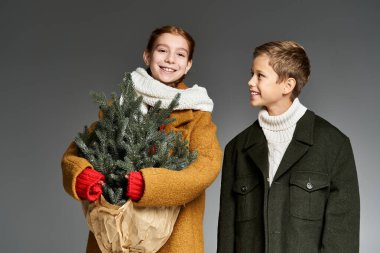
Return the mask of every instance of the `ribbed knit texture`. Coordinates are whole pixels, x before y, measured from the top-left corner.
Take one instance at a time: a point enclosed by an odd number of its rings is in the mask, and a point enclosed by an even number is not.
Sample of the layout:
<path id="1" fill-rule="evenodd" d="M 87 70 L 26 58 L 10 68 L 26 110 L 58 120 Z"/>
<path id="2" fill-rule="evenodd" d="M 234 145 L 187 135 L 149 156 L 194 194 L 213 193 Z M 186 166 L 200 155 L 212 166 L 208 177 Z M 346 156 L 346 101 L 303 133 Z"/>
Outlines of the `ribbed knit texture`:
<path id="1" fill-rule="evenodd" d="M 98 183 L 101 180 L 105 180 L 105 179 L 104 175 L 97 171 L 91 168 L 86 168 L 77 176 L 75 188 L 76 188 L 76 192 L 78 196 L 82 199 L 87 199 L 90 201 L 94 201 L 99 198 L 99 197 L 102 193 L 102 185 Z"/>
<path id="2" fill-rule="evenodd" d="M 303 116 L 307 109 L 307 108 L 300 103 L 297 97 L 292 104 L 286 112 L 280 115 L 276 116 L 270 116 L 266 110 L 262 110 L 259 112 L 258 119 L 267 140 L 268 144 L 269 176 L 268 180 L 269 182 L 270 186 L 272 182 L 280 163 L 285 152 L 293 136 L 297 121 Z"/>
<path id="3" fill-rule="evenodd" d="M 128 197 L 135 201 L 136 201 L 140 200 L 143 194 L 144 186 L 144 182 L 143 177 L 141 172 L 130 172 L 128 179 L 127 196 Z"/>
<path id="4" fill-rule="evenodd" d="M 189 109 L 205 111 L 212 112 L 213 108 L 213 102 L 207 93 L 206 89 L 195 84 L 193 87 L 185 89 L 180 89 L 174 88 L 160 82 L 152 77 L 147 73 L 145 69 L 141 68 L 137 68 L 136 70 L 131 73 L 131 74 L 135 89 L 138 94 L 143 96 L 143 100 L 145 107 L 141 108 L 143 112 L 147 112 L 147 106 L 153 106 L 157 101 L 161 100 L 162 104 L 161 105 L 162 108 L 167 108 L 170 103 L 176 95 L 178 93 L 182 94 L 181 95 L 178 106 L 173 110 L 180 110 Z M 121 104 L 123 100 L 121 97 Z"/>

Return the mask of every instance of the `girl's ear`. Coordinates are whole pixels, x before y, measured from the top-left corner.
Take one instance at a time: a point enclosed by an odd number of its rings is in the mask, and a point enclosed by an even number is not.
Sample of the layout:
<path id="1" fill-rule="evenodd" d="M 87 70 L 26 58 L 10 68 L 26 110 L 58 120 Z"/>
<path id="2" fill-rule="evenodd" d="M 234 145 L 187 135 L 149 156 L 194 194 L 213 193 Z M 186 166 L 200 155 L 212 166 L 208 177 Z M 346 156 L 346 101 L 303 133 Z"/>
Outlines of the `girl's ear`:
<path id="1" fill-rule="evenodd" d="M 296 80 L 293 78 L 289 78 L 284 81 L 283 92 L 284 95 L 291 94 L 296 85 Z"/>
<path id="2" fill-rule="evenodd" d="M 149 66 L 150 62 L 150 53 L 146 50 L 144 50 L 143 54 L 143 58 L 144 62 L 146 65 L 147 66 Z"/>
<path id="3" fill-rule="evenodd" d="M 192 65 L 192 60 L 191 60 L 189 61 L 188 62 L 185 70 L 185 74 L 187 74 L 187 72 L 191 69 Z"/>

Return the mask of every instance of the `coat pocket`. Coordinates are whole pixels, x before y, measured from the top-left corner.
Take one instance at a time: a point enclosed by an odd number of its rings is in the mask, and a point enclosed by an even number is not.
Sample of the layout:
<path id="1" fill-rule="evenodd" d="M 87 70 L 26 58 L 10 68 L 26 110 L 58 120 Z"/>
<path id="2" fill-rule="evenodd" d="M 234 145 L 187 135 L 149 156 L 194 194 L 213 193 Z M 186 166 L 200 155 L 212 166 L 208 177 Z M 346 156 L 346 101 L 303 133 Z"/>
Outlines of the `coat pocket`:
<path id="1" fill-rule="evenodd" d="M 329 189 L 329 179 L 328 174 L 317 172 L 301 171 L 297 171 L 292 174 L 290 180 L 290 211 L 293 216 L 296 217 L 307 220 L 319 220 L 323 218 L 325 207 L 327 200 Z"/>
<path id="2" fill-rule="evenodd" d="M 257 177 L 253 175 L 249 175 L 243 178 L 238 178 L 234 183 L 233 187 L 233 191 L 235 195 L 236 203 L 236 221 L 244 221 L 252 219 L 257 217 L 261 205 L 258 205 L 260 198 L 258 190 L 259 181 Z"/>

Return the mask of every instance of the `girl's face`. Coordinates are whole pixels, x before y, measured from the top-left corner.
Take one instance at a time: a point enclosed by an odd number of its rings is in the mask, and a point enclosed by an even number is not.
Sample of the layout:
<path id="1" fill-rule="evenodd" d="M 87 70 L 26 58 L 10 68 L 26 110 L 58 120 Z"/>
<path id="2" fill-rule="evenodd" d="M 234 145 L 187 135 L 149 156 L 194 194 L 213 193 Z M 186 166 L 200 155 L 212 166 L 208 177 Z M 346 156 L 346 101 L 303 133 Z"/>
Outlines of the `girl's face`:
<path id="1" fill-rule="evenodd" d="M 291 106 L 292 102 L 290 96 L 295 84 L 295 80 L 292 78 L 288 78 L 281 82 L 277 82 L 278 78 L 278 75 L 269 64 L 269 57 L 264 54 L 255 57 L 253 61 L 251 70 L 252 76 L 248 83 L 249 87 L 250 95 L 250 102 L 252 106 L 257 106 L 264 107 L 268 111 L 269 115 L 279 115 L 283 113 Z"/>
<path id="2" fill-rule="evenodd" d="M 159 36 L 154 43 L 152 51 L 148 53 L 145 49 L 143 56 L 145 64 L 150 68 L 152 76 L 155 79 L 170 86 L 175 86 L 176 82 L 186 74 L 190 69 L 192 65 L 192 61 L 188 59 L 189 55 L 189 47 L 186 39 L 179 35 L 172 34 L 168 33 L 164 33 Z"/>

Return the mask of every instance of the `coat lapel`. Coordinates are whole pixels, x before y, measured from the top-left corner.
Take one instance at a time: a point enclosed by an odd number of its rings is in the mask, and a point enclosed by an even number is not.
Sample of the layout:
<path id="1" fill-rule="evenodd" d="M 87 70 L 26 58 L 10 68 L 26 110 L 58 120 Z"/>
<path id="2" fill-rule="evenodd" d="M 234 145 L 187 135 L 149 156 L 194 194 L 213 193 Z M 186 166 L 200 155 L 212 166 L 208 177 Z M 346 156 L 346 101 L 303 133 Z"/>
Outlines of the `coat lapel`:
<path id="1" fill-rule="evenodd" d="M 267 142 L 264 134 L 260 126 L 259 125 L 258 121 L 255 121 L 253 125 L 250 128 L 250 130 L 244 147 L 244 151 L 246 151 L 248 155 L 251 159 L 261 171 L 265 178 L 268 174 L 268 151 Z"/>
<path id="2" fill-rule="evenodd" d="M 178 128 L 181 126 L 186 124 L 192 120 L 193 120 L 194 117 L 193 112 L 191 109 L 187 109 L 189 110 L 185 110 L 173 111 L 171 115 L 170 114 L 170 118 L 175 118 L 175 121 L 169 124 L 172 128 Z"/>
<path id="3" fill-rule="evenodd" d="M 290 169 L 292 165 L 296 163 L 308 150 L 313 143 L 313 136 L 314 122 L 315 114 L 308 110 L 300 119 L 297 123 L 295 131 L 292 140 L 289 145 L 284 155 L 277 171 L 273 180 L 274 181 Z"/>
<path id="4" fill-rule="evenodd" d="M 168 127 L 171 129 L 178 129 L 182 126 L 193 120 L 194 116 L 193 114 L 193 110 L 189 109 L 185 109 L 187 110 L 181 110 L 173 111 L 171 115 L 170 114 L 170 118 L 175 118 L 175 121 L 169 124 Z M 180 90 L 188 89 L 187 88 L 187 86 L 182 82 L 178 84 L 177 84 L 176 88 Z"/>
<path id="5" fill-rule="evenodd" d="M 190 141 L 190 137 L 189 130 L 190 132 L 190 128 L 186 125 L 194 119 L 194 114 L 192 110 L 181 110 L 177 111 L 173 111 L 169 118 L 175 118 L 175 121 L 169 124 L 165 127 L 165 130 L 169 132 L 172 131 L 183 134 L 182 135 L 184 140 Z"/>
<path id="6" fill-rule="evenodd" d="M 285 153 L 274 178 L 275 180 L 289 170 L 293 164 L 299 160 L 308 150 L 313 143 L 313 134 L 315 114 L 311 111 L 308 110 L 297 123 L 293 138 L 288 147 Z M 251 159 L 261 171 L 264 176 L 268 177 L 268 150 L 266 138 L 257 120 L 251 127 L 244 148 L 248 155 Z"/>

